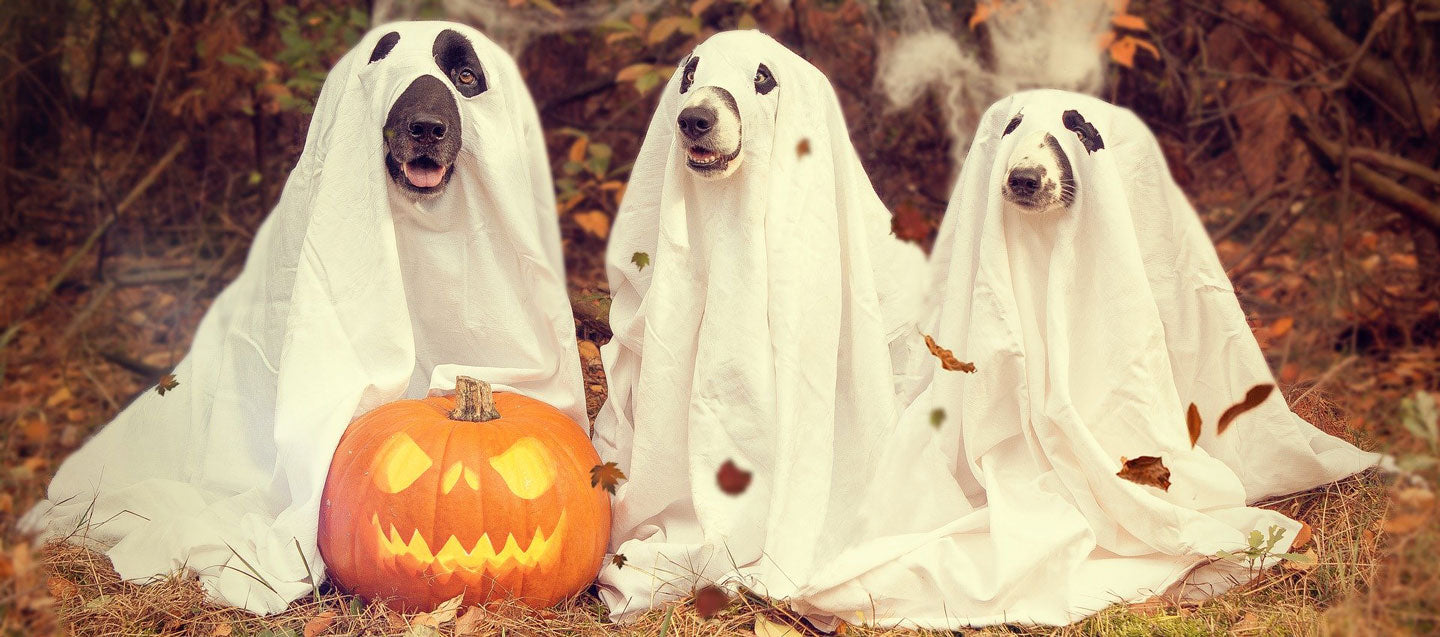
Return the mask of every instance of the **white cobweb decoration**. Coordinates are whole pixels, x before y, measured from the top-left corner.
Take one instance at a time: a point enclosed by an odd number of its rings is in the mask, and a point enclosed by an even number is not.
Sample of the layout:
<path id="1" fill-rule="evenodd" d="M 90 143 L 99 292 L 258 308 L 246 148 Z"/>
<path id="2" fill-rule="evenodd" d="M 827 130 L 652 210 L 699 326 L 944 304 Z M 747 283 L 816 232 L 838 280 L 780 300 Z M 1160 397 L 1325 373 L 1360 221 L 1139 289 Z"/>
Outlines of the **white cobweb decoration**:
<path id="1" fill-rule="evenodd" d="M 908 108 L 929 92 L 935 95 L 946 120 L 956 175 L 971 142 L 980 116 L 989 105 L 1012 92 L 1033 88 L 1053 88 L 1095 94 L 1103 87 L 1106 57 L 1098 42 L 1110 30 L 1111 4 L 1106 0 L 1008 0 L 991 12 L 981 27 L 988 38 L 983 43 L 976 33 L 953 27 L 953 14 L 931 17 L 929 4 L 923 0 L 882 0 L 871 0 L 871 15 L 878 24 L 877 33 L 896 33 L 887 42 L 881 41 L 876 83 L 895 110 Z"/>

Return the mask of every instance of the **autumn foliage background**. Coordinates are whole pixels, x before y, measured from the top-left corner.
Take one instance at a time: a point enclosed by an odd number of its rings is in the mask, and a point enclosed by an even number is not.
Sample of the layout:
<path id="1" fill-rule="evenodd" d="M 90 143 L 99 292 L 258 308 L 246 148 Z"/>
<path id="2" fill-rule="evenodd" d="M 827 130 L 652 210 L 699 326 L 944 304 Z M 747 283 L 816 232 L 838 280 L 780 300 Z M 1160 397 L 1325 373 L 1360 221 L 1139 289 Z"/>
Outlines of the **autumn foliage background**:
<path id="1" fill-rule="evenodd" d="M 1330 0 L 1114 1 L 1113 29 L 1094 44 L 1110 60 L 1101 96 L 1137 111 L 1156 131 L 1175 177 L 1201 212 L 1287 399 L 1321 428 L 1395 455 L 1413 474 L 1400 481 L 1364 476 L 1342 489 L 1273 504 L 1313 525 L 1320 566 L 1271 572 L 1214 603 L 1115 609 L 1070 630 L 1076 634 L 1266 632 L 1324 628 L 1343 633 L 1440 632 L 1440 594 L 1433 495 L 1440 444 L 1432 399 L 1440 389 L 1440 106 L 1440 1 Z M 416 620 L 370 609 L 338 594 L 298 603 L 294 613 L 260 623 L 203 604 L 184 578 L 145 589 L 117 582 L 101 557 L 33 546 L 14 532 L 14 520 L 37 500 L 58 463 L 134 396 L 155 386 L 181 356 L 211 299 L 239 272 L 254 231 L 276 200 L 303 143 L 309 111 L 328 69 L 371 24 L 372 5 L 346 0 L 10 0 L 0 7 L 0 486 L 0 631 L 13 636 L 54 633 L 62 616 L 82 633 L 311 634 L 315 619 L 330 613 L 322 631 L 405 632 Z M 597 345 L 607 340 L 603 246 L 660 88 L 683 54 L 716 30 L 759 27 L 806 56 L 832 79 L 873 186 L 894 212 L 895 234 L 930 248 L 956 171 L 943 94 L 933 91 L 906 108 L 894 108 L 878 87 L 878 56 L 903 35 L 896 2 L 849 0 L 650 0 L 644 3 L 478 0 L 509 18 L 490 32 L 516 55 L 546 127 L 592 415 L 605 396 Z M 986 62 L 989 22 L 1008 9 L 1005 0 L 924 2 L 940 28 Z M 651 626 L 680 634 L 754 630 L 755 616 L 785 622 L 784 609 L 744 599 L 717 619 L 675 610 Z M 593 596 L 537 620 L 571 632 L 601 631 Z M 420 4 L 407 14 L 443 18 L 439 3 Z M 486 626 L 512 621 L 498 611 Z"/>

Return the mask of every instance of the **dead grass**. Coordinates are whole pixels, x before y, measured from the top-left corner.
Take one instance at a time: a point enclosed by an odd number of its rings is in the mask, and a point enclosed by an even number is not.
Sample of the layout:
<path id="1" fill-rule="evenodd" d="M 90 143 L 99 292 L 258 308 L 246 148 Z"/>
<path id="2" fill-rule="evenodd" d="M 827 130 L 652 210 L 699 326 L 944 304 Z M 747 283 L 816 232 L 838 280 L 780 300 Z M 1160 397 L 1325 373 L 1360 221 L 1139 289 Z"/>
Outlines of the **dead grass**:
<path id="1" fill-rule="evenodd" d="M 1440 580 L 1434 575 L 1440 533 L 1431 525 L 1404 536 L 1392 536 L 1382 530 L 1392 491 L 1375 471 L 1327 487 L 1270 501 L 1266 506 L 1307 522 L 1315 530 L 1312 543 L 1320 562 L 1310 570 L 1279 567 L 1224 595 L 1200 604 L 1172 604 L 1159 599 L 1137 606 L 1114 606 L 1078 624 L 1061 628 L 993 627 L 974 633 L 981 635 L 1240 635 L 1348 634 L 1372 635 L 1423 634 L 1436 630 Z M 438 632 L 413 628 L 420 616 L 403 615 L 322 586 L 319 598 L 299 599 L 286 613 L 264 618 L 204 603 L 202 590 L 191 576 L 177 575 L 144 585 L 120 581 L 104 556 L 74 545 L 55 543 L 41 549 L 48 590 L 61 623 L 76 635 L 303 636 L 307 625 L 328 612 L 335 614 L 322 635 L 458 635 L 454 623 L 443 624 Z M 702 619 L 689 604 L 675 604 L 650 612 L 631 625 L 617 627 L 604 621 L 604 607 L 588 592 L 552 610 L 536 611 L 510 605 L 475 611 L 467 621 L 473 635 L 665 635 L 669 636 L 752 635 L 757 616 L 792 625 L 800 625 L 782 606 L 754 598 L 740 598 L 712 619 Z M 940 634 L 846 627 L 849 635 Z M 814 634 L 802 625 L 802 634 Z"/>

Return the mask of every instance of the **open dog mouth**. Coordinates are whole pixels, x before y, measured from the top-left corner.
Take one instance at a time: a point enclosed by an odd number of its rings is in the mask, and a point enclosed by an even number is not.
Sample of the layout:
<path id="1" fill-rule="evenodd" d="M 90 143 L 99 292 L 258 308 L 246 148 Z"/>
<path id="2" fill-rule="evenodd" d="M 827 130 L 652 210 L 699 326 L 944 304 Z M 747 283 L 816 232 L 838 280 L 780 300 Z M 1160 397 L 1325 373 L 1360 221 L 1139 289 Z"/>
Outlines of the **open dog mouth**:
<path id="1" fill-rule="evenodd" d="M 703 173 L 707 173 L 723 171 L 740 153 L 738 146 L 735 151 L 727 155 L 698 144 L 690 147 L 686 150 L 687 160 L 687 165 L 692 169 Z"/>
<path id="2" fill-rule="evenodd" d="M 404 175 L 410 184 L 418 188 L 433 188 L 439 185 L 448 172 L 449 166 L 442 166 L 429 157 L 422 157 L 403 164 L 402 169 Z"/>
<path id="3" fill-rule="evenodd" d="M 449 163 L 443 164 L 428 155 L 423 155 L 402 163 L 391 154 L 387 154 L 386 161 L 391 177 L 402 188 L 420 194 L 434 194 L 442 190 L 451 177 L 453 164 Z"/>

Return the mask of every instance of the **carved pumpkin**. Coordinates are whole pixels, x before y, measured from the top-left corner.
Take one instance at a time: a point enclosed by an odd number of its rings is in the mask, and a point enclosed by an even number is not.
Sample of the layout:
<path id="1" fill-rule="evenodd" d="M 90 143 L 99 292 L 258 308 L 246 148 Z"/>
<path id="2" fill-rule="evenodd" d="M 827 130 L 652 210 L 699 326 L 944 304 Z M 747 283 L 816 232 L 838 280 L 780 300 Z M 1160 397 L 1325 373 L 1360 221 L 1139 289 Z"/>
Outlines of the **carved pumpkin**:
<path id="1" fill-rule="evenodd" d="M 550 405 L 513 393 L 492 393 L 488 384 L 460 376 L 456 396 L 397 401 L 368 412 L 350 425 L 338 445 L 324 489 L 319 526 L 319 547 L 330 575 L 342 588 L 369 599 L 383 599 L 396 609 L 427 610 L 464 592 L 466 604 L 479 604 L 510 597 L 535 608 L 550 606 L 586 587 L 599 572 L 610 531 L 610 503 L 606 492 L 590 485 L 589 472 L 600 460 L 579 426 Z"/>

